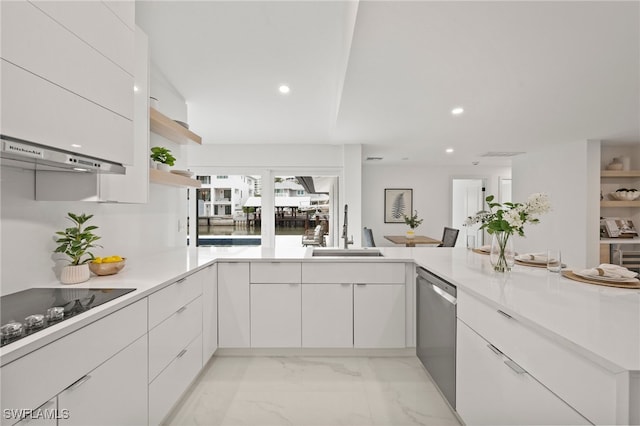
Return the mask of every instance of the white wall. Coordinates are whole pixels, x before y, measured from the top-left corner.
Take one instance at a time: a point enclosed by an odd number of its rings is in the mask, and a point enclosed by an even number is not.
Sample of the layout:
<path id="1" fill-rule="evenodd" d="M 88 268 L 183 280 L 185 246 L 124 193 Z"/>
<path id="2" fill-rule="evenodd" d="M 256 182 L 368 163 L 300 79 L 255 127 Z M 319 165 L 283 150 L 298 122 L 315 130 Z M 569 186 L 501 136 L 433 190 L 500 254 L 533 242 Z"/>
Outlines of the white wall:
<path id="1" fill-rule="evenodd" d="M 184 222 L 187 215 L 186 190 L 150 184 L 150 200 L 148 204 L 105 204 L 89 202 L 66 202 L 34 201 L 34 172 L 4 167 L 0 168 L 0 187 L 2 202 L 0 208 L 1 244 L 2 248 L 0 290 L 2 295 L 22 290 L 31 287 L 56 282 L 56 272 L 64 263 L 54 261 L 52 252 L 55 248 L 54 233 L 71 225 L 70 221 L 65 219 L 67 212 L 95 214 L 90 223 L 100 227 L 95 232 L 103 238 L 98 242 L 105 248 L 94 250 L 96 256 L 116 255 L 132 258 L 128 267 L 135 267 L 135 257 L 164 250 L 168 248 L 186 246 L 186 229 L 178 230 L 178 220 Z"/>
<path id="2" fill-rule="evenodd" d="M 541 217 L 539 225 L 525 225 L 525 238 L 516 238 L 513 243 L 517 252 L 538 252 L 554 247 L 562 249 L 563 261 L 571 267 L 581 268 L 598 264 L 599 242 L 599 195 L 600 141 L 580 141 L 555 145 L 550 148 L 516 157 L 513 161 L 513 201 L 523 203 L 531 193 L 543 192 L 549 195 L 553 211 Z"/>
<path id="3" fill-rule="evenodd" d="M 419 217 L 425 220 L 415 233 L 439 239 L 442 237 L 443 227 L 451 225 L 452 211 L 452 178 L 487 178 L 486 195 L 497 194 L 499 177 L 511 177 L 510 167 L 468 166 L 419 167 L 413 166 L 406 167 L 371 165 L 364 165 L 362 179 L 362 202 L 363 208 L 362 225 L 372 229 L 376 246 L 393 246 L 394 244 L 384 239 L 384 235 L 404 235 L 408 227 L 404 223 L 398 224 L 392 224 L 384 223 L 384 188 L 413 188 L 413 209 L 418 211 Z M 461 228 L 459 238 L 466 239 L 466 230 Z"/>

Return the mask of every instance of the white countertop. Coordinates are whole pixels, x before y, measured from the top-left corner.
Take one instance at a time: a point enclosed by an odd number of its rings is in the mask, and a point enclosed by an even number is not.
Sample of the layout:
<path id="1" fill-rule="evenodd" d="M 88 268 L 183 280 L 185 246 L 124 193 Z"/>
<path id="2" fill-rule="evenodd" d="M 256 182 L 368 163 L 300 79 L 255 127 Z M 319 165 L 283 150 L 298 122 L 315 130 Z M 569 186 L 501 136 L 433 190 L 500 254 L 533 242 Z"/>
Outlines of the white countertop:
<path id="1" fill-rule="evenodd" d="M 72 318 L 0 349 L 0 366 L 86 325 L 218 260 L 252 261 L 261 260 L 331 262 L 398 262 L 413 261 L 454 284 L 459 288 L 485 300 L 557 341 L 566 345 L 614 371 L 640 371 L 640 291 L 613 288 L 575 282 L 548 272 L 543 268 L 535 268 L 516 265 L 511 273 L 501 274 L 493 272 L 487 256 L 471 252 L 463 248 L 397 247 L 379 247 L 385 257 L 355 258 L 311 257 L 312 248 L 265 249 L 258 247 L 203 247 L 175 249 L 140 259 L 128 258 L 126 267 L 117 275 L 91 278 L 88 282 L 70 287 L 75 288 L 137 288 L 132 292 L 91 310 L 87 314 Z M 67 287 L 55 282 L 41 285 L 41 287 Z"/>

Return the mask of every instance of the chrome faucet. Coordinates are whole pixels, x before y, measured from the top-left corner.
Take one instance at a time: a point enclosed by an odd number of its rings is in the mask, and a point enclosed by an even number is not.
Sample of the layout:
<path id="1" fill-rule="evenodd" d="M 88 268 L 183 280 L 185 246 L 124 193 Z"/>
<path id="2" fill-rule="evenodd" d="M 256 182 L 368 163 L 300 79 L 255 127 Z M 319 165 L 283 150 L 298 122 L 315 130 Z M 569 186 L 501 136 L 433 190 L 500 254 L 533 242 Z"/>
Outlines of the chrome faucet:
<path id="1" fill-rule="evenodd" d="M 353 243 L 353 236 L 349 241 L 348 234 L 348 206 L 349 205 L 345 204 L 344 213 L 344 220 L 343 227 L 342 238 L 344 238 L 344 249 L 348 249 L 348 245 Z"/>

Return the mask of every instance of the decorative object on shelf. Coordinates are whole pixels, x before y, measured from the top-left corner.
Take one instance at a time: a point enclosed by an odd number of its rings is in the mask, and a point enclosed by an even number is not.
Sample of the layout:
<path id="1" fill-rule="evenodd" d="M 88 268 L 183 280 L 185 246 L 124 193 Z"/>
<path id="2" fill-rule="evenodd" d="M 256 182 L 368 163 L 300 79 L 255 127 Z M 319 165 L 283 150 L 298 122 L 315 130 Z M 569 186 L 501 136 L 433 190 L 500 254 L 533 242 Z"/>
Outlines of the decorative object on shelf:
<path id="1" fill-rule="evenodd" d="M 189 129 L 189 127 L 188 123 L 177 120 L 174 120 L 176 123 L 187 129 Z"/>
<path id="2" fill-rule="evenodd" d="M 189 170 L 171 170 L 171 173 L 186 177 L 191 178 L 194 174 L 195 173 Z"/>
<path id="3" fill-rule="evenodd" d="M 618 158 L 614 158 L 606 167 L 606 170 L 623 170 L 623 164 Z"/>
<path id="4" fill-rule="evenodd" d="M 417 210 L 415 210 L 413 215 L 410 216 L 404 215 L 404 220 L 407 225 L 409 225 L 410 229 L 406 233 L 406 238 L 409 239 L 413 239 L 415 238 L 415 234 L 414 230 L 418 227 L 420 226 L 424 219 L 419 219 Z"/>
<path id="5" fill-rule="evenodd" d="M 609 194 L 612 199 L 620 201 L 632 201 L 640 197 L 640 191 L 635 189 L 631 189 L 621 188 Z"/>
<path id="6" fill-rule="evenodd" d="M 150 158 L 155 162 L 159 170 L 168 171 L 170 166 L 174 166 L 176 160 L 169 149 L 163 147 L 157 146 L 159 147 L 151 147 L 151 153 Z"/>
<path id="7" fill-rule="evenodd" d="M 88 280 L 90 276 L 89 268 L 87 262 L 94 259 L 93 254 L 88 251 L 90 248 L 101 247 L 94 242 L 101 238 L 91 232 L 99 227 L 95 226 L 89 226 L 83 227 L 87 221 L 91 219 L 93 215 L 82 214 L 78 215 L 69 212 L 67 218 L 73 222 L 74 226 L 67 228 L 63 231 L 56 232 L 56 235 L 61 236 L 55 240 L 59 244 L 53 253 L 62 253 L 66 255 L 70 258 L 70 265 L 65 266 L 62 271 L 60 279 L 61 283 L 66 284 L 77 284 Z"/>
<path id="8" fill-rule="evenodd" d="M 490 210 L 478 212 L 473 216 L 467 218 L 464 225 L 467 226 L 482 223 L 479 229 L 485 229 L 493 237 L 491 246 L 490 259 L 495 271 L 500 272 L 509 272 L 515 263 L 515 255 L 510 237 L 515 233 L 524 237 L 524 224 L 528 222 L 534 224 L 539 222 L 538 215 L 548 212 L 551 209 L 547 194 L 533 193 L 525 203 L 518 203 L 506 202 L 502 204 L 493 202 L 495 197 L 491 195 L 485 198 Z"/>
<path id="9" fill-rule="evenodd" d="M 622 171 L 628 171 L 630 170 L 630 166 L 631 160 L 629 156 L 624 155 L 622 156 L 617 158 L 623 165 Z"/>
<path id="10" fill-rule="evenodd" d="M 126 259 L 120 256 L 109 256 L 107 257 L 97 257 L 91 261 L 93 262 L 88 263 L 90 271 L 99 276 L 111 275 L 116 274 L 124 268 Z"/>
<path id="11" fill-rule="evenodd" d="M 385 189 L 384 202 L 384 223 L 405 223 L 404 217 L 406 213 L 413 211 L 412 189 Z"/>

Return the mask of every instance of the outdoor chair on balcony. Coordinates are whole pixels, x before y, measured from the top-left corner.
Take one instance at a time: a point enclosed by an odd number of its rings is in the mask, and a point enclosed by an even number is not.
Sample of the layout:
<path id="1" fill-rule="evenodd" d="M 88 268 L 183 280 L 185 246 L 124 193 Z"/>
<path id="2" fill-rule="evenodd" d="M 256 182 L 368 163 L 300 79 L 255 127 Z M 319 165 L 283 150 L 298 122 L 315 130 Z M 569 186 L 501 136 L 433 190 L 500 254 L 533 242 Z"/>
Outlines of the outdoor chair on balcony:
<path id="1" fill-rule="evenodd" d="M 309 246 L 316 246 L 325 247 L 325 239 L 322 225 L 317 225 L 314 230 L 307 230 L 302 237 L 302 244 L 304 247 Z"/>

